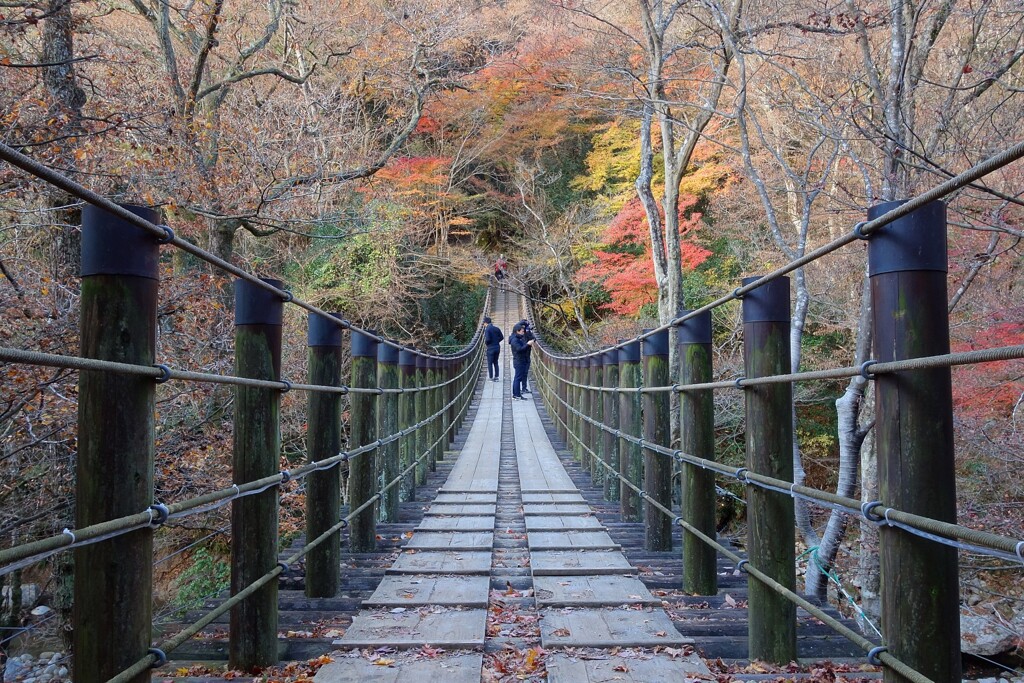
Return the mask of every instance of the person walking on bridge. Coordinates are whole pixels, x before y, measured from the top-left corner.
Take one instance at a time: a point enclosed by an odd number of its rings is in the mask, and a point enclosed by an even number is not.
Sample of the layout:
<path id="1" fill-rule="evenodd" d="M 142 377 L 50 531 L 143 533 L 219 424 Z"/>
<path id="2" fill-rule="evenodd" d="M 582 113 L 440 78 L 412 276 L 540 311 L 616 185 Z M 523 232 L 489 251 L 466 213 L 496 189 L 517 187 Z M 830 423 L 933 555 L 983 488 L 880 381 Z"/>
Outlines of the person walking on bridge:
<path id="1" fill-rule="evenodd" d="M 504 258 L 503 254 L 499 256 L 494 265 L 494 275 L 496 280 L 500 281 L 506 278 L 508 265 Z"/>
<path id="2" fill-rule="evenodd" d="M 489 379 L 496 382 L 499 381 L 499 366 L 498 359 L 500 354 L 501 344 L 505 337 L 499 327 L 493 324 L 491 318 L 485 316 L 483 320 L 485 325 L 484 334 L 484 340 L 486 351 L 488 374 Z"/>
<path id="3" fill-rule="evenodd" d="M 535 343 L 533 339 L 527 339 L 525 335 L 526 331 L 522 323 L 517 323 L 514 327 L 510 341 L 513 357 L 514 378 L 512 388 L 513 392 L 512 400 L 525 400 L 523 395 L 526 375 L 529 368 L 532 348 Z"/>

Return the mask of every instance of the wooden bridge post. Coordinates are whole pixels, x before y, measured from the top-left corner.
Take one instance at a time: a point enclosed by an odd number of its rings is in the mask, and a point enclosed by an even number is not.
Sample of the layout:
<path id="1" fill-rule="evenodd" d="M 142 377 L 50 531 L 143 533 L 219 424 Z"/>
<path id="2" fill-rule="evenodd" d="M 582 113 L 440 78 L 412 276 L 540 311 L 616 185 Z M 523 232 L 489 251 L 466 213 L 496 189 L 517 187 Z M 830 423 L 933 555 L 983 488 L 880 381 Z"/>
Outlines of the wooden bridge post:
<path id="1" fill-rule="evenodd" d="M 618 392 L 607 391 L 602 393 L 603 413 L 603 421 L 607 427 L 613 430 L 619 428 L 619 405 Z M 603 359 L 604 369 L 602 385 L 606 388 L 617 388 L 619 383 L 618 351 L 614 349 L 603 352 Z M 602 429 L 602 457 L 607 464 L 617 470 L 619 469 L 619 440 L 612 431 Z M 618 479 L 606 471 L 604 483 L 604 498 L 609 501 L 618 501 L 620 496 L 620 483 Z"/>
<path id="2" fill-rule="evenodd" d="M 746 432 L 746 465 L 750 471 L 788 481 L 793 478 L 792 383 L 782 383 L 745 388 Z M 790 303 L 788 278 L 778 278 L 744 294 L 743 305 L 745 375 L 749 377 L 763 377 L 790 373 Z M 795 531 L 793 499 L 788 495 L 747 485 L 748 533 L 748 558 L 751 564 L 790 590 L 795 590 Z M 793 603 L 753 578 L 748 578 L 749 603 L 749 658 L 782 664 L 796 660 L 796 608 Z M 744 286 L 758 278 L 744 278 Z"/>
<path id="3" fill-rule="evenodd" d="M 308 364 L 308 383 L 336 387 L 341 385 L 343 331 L 337 321 L 312 312 L 308 318 L 307 344 L 309 349 Z M 317 462 L 337 455 L 341 450 L 341 393 L 308 392 L 307 449 L 309 462 Z M 339 523 L 341 500 L 341 463 L 324 470 L 311 472 L 308 476 L 306 486 L 306 538 L 311 541 Z M 306 558 L 305 595 L 311 598 L 335 596 L 340 586 L 340 555 L 341 535 L 336 533 L 328 540 L 310 551 Z"/>
<path id="4" fill-rule="evenodd" d="M 235 280 L 235 374 L 240 377 L 264 380 L 280 380 L 283 302 L 280 296 L 247 280 Z M 235 390 L 235 414 L 233 434 L 233 483 L 242 484 L 270 476 L 280 471 L 280 390 L 260 387 L 237 386 Z M 231 594 L 235 595 L 274 568 L 278 562 L 278 518 L 279 492 L 276 486 L 265 491 L 232 502 L 232 553 Z M 278 581 L 271 581 L 230 610 L 229 664 L 231 668 L 245 671 L 277 664 Z M 281 280 L 264 279 L 268 283 L 280 288 Z"/>
<path id="5" fill-rule="evenodd" d="M 424 428 L 424 450 L 429 452 L 426 458 L 427 467 L 430 472 L 436 471 L 436 448 L 431 446 L 436 438 L 435 420 L 430 420 Z M 436 360 L 429 357 L 424 357 L 424 387 L 436 385 Z M 425 389 L 424 393 L 425 405 L 425 420 L 435 413 L 436 389 Z"/>
<path id="6" fill-rule="evenodd" d="M 350 451 L 377 441 L 377 394 L 357 392 L 350 394 Z M 377 367 L 378 343 L 375 338 L 353 329 L 351 337 L 352 366 L 350 387 L 355 388 L 375 388 L 377 379 Z M 350 458 L 349 469 L 348 494 L 350 510 L 355 510 L 372 497 L 377 489 L 376 452 L 372 450 Z M 350 549 L 354 554 L 376 551 L 376 512 L 374 503 L 350 520 Z"/>
<path id="7" fill-rule="evenodd" d="M 602 431 L 597 425 L 591 425 L 589 438 L 587 442 L 596 454 L 591 463 L 591 478 L 595 484 L 603 487 L 605 475 L 604 468 L 598 464 L 598 459 L 603 460 L 602 448 L 603 444 Z M 595 387 L 601 386 L 603 382 L 603 357 L 602 353 L 597 353 L 589 358 L 589 385 Z M 588 414 L 592 419 L 602 422 L 603 416 L 603 394 L 597 388 L 589 390 Z"/>
<path id="8" fill-rule="evenodd" d="M 585 419 L 581 418 L 579 426 L 581 436 L 583 440 L 581 451 L 582 465 L 584 469 L 589 471 L 593 482 L 595 466 L 592 456 L 582 447 L 593 448 L 593 425 Z M 592 390 L 581 388 L 579 397 L 580 409 L 585 416 L 592 417 L 592 400 L 593 394 Z M 580 384 L 587 386 L 591 384 L 590 379 L 592 375 L 590 357 L 578 358 L 580 369 Z"/>
<path id="9" fill-rule="evenodd" d="M 573 413 L 570 417 L 570 428 L 575 437 L 572 441 L 571 445 L 575 460 L 585 467 L 586 463 L 583 457 L 581 441 L 583 437 L 582 428 L 583 422 L 578 413 Z M 582 404 L 582 390 L 577 386 L 569 386 L 570 405 L 577 411 L 582 411 L 584 408 Z M 576 385 L 581 384 L 582 372 L 581 368 L 582 362 L 579 358 L 575 358 L 571 361 L 571 381 Z"/>
<path id="10" fill-rule="evenodd" d="M 712 337 L 711 312 L 707 311 L 681 323 L 678 327 L 680 370 L 679 383 L 685 389 L 680 393 L 680 449 L 683 453 L 714 461 L 714 409 L 713 394 L 711 389 L 691 391 L 685 390 L 686 385 L 712 382 Z M 685 521 L 713 539 L 716 534 L 716 493 L 714 472 L 685 462 L 681 466 L 681 516 Z M 717 566 L 715 550 L 693 534 L 683 529 L 683 552 L 682 591 L 699 595 L 717 595 Z"/>
<path id="11" fill-rule="evenodd" d="M 414 351 L 402 349 L 399 354 L 400 386 L 406 390 L 416 387 L 416 355 Z M 404 431 L 416 423 L 415 401 L 416 393 L 406 391 L 398 395 L 399 428 Z M 402 437 L 399 441 L 399 468 L 402 472 L 414 462 L 416 455 L 416 443 L 415 432 Z M 416 474 L 415 470 L 404 476 L 399 486 L 399 501 L 416 501 Z"/>
<path id="12" fill-rule="evenodd" d="M 879 493 L 883 505 L 945 522 L 956 523 L 956 498 L 950 368 L 933 368 L 878 375 L 875 379 Z M 873 313 L 875 359 L 882 363 L 950 352 L 947 301 L 946 205 L 936 200 L 880 229 L 869 237 L 868 257 Z M 934 681 L 960 681 L 961 673 L 957 550 L 882 524 L 880 531 L 882 626 L 889 652 Z M 881 203 L 868 209 L 869 220 L 890 211 L 904 202 Z M 885 681 L 903 683 L 907 679 L 886 667 Z"/>
<path id="13" fill-rule="evenodd" d="M 439 391 L 440 403 L 437 409 L 443 411 L 440 422 L 442 440 L 439 446 L 439 459 L 443 460 L 445 452 L 450 444 L 453 433 L 451 426 L 453 414 L 453 407 L 447 407 L 453 396 L 453 384 L 447 384 Z M 453 377 L 452 362 L 450 358 L 441 358 L 439 362 L 439 382 L 446 382 Z"/>
<path id="14" fill-rule="evenodd" d="M 444 456 L 439 453 L 441 446 L 437 441 L 441 434 L 440 425 L 440 419 L 437 414 L 441 405 L 440 388 L 436 387 L 440 380 L 439 361 L 434 357 L 427 357 L 427 380 L 428 384 L 435 387 L 428 391 L 428 416 L 430 420 L 428 432 L 428 443 L 431 453 L 429 457 L 431 472 L 436 471 L 438 461 L 442 460 Z"/>
<path id="15" fill-rule="evenodd" d="M 666 391 L 643 393 L 643 409 L 644 441 L 668 448 L 671 442 L 670 423 L 670 394 Z M 661 387 L 671 385 L 668 362 L 669 350 L 669 333 L 666 329 L 651 334 L 643 339 L 643 381 L 645 387 Z M 650 497 L 668 509 L 672 509 L 672 460 L 669 456 L 645 449 L 643 453 L 644 465 L 644 489 Z M 653 551 L 668 550 L 672 549 L 672 535 L 673 521 L 671 517 L 662 513 L 649 502 L 645 502 L 645 549 Z"/>
<path id="16" fill-rule="evenodd" d="M 445 406 L 451 403 L 447 410 L 447 424 L 449 428 L 447 432 L 448 436 L 445 442 L 449 448 L 453 444 L 457 428 L 457 423 L 456 419 L 457 411 L 457 405 L 453 402 L 458 394 L 459 384 L 453 380 L 457 377 L 458 360 L 454 358 L 450 358 L 445 361 L 446 372 L 444 380 L 452 382 L 446 388 Z"/>
<path id="17" fill-rule="evenodd" d="M 82 369 L 79 379 L 78 412 L 78 447 L 75 524 L 78 528 L 145 511 L 153 502 L 155 382 L 152 378 Z M 159 271 L 159 246 L 156 237 L 96 207 L 87 204 L 82 211 L 81 357 L 142 365 L 155 364 Z M 74 628 L 74 681 L 105 681 L 146 655 L 151 642 L 153 531 L 147 528 L 73 550 L 75 567 L 73 620 Z M 144 207 L 126 206 L 131 212 L 153 223 L 159 222 L 158 213 Z M 137 683 L 149 682 L 148 671 L 131 679 Z"/>
<path id="18" fill-rule="evenodd" d="M 568 449 L 571 449 L 571 440 L 568 434 L 570 415 L 566 405 L 569 396 L 568 389 L 566 382 L 569 376 L 569 371 L 568 362 L 562 358 L 554 362 L 554 367 L 556 384 L 555 389 L 559 400 L 557 403 L 557 413 L 560 419 L 559 428 L 559 432 L 563 441 Z"/>
<path id="19" fill-rule="evenodd" d="M 620 430 L 623 434 L 635 437 L 642 437 L 642 395 L 636 390 L 642 384 L 641 351 L 640 341 L 632 341 L 621 347 L 618 352 L 619 368 L 619 418 Z M 639 487 L 643 487 L 643 456 L 640 446 L 622 437 L 619 442 L 619 471 L 630 482 Z M 620 508 L 623 521 L 641 521 L 643 512 L 637 493 L 620 481 Z"/>
<path id="20" fill-rule="evenodd" d="M 427 385 L 427 359 L 424 355 L 416 353 L 416 385 L 420 390 L 415 393 L 414 402 L 416 424 L 421 424 L 428 414 L 429 398 L 426 390 L 421 390 Z M 414 449 L 415 457 L 418 458 L 427 451 L 428 439 L 428 425 L 421 425 L 415 432 L 415 444 Z M 429 456 L 419 461 L 416 470 L 416 485 L 422 485 L 426 484 L 429 465 Z"/>
<path id="21" fill-rule="evenodd" d="M 379 343 L 377 359 L 377 386 L 382 389 L 397 389 L 399 385 L 399 349 L 386 343 Z M 378 396 L 377 411 L 377 438 L 384 439 L 398 432 L 398 396 L 394 393 L 383 393 Z M 399 445 L 397 441 L 392 441 L 379 448 L 376 452 L 378 483 L 382 485 L 393 481 L 399 472 Z M 399 488 L 395 486 L 384 492 L 378 504 L 377 521 L 382 522 L 398 522 Z"/>

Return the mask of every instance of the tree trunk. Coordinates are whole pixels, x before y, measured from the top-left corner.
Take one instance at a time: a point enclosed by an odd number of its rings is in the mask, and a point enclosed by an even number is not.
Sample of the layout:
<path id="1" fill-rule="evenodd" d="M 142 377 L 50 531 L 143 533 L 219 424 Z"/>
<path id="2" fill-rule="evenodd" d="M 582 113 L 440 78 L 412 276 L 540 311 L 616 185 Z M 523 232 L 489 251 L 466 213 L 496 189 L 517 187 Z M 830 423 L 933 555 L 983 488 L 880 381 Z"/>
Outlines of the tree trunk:
<path id="1" fill-rule="evenodd" d="M 86 101 L 86 93 L 78 86 L 74 66 L 73 19 L 70 0 L 49 0 L 42 33 L 41 63 L 49 65 L 42 68 L 42 77 L 47 97 L 51 118 L 57 122 L 50 130 L 54 136 L 69 136 L 61 146 L 57 164 L 73 174 L 75 167 L 74 151 L 77 135 L 81 133 L 82 108 Z M 69 206 L 75 202 L 70 195 L 48 184 L 45 191 L 45 200 L 54 228 L 50 257 L 52 278 L 58 283 L 68 283 L 78 277 L 80 260 L 80 209 Z M 64 288 L 54 288 L 57 293 Z"/>

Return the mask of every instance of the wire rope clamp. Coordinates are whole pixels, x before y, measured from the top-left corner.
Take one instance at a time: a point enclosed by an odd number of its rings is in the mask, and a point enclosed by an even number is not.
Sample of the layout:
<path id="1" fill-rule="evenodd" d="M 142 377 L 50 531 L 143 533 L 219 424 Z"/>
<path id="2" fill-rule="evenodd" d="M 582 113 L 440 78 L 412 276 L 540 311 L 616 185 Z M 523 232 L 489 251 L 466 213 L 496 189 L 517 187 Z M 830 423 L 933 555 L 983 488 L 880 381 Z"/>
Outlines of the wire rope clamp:
<path id="1" fill-rule="evenodd" d="M 156 648 L 148 648 L 147 654 L 157 657 L 151 666 L 151 668 L 157 668 L 165 665 L 168 661 L 167 655 L 162 649 Z"/>
<path id="2" fill-rule="evenodd" d="M 865 519 L 876 524 L 879 524 L 885 521 L 885 518 L 872 512 L 872 509 L 877 506 L 881 506 L 882 502 L 878 500 L 862 503 L 861 508 L 861 513 Z"/>
<path id="3" fill-rule="evenodd" d="M 684 525 L 683 517 L 677 516 L 673 518 L 672 523 L 675 526 L 683 527 Z"/>
<path id="4" fill-rule="evenodd" d="M 341 462 L 347 462 L 349 459 L 349 453 L 343 451 L 339 453 L 339 458 Z"/>
<path id="5" fill-rule="evenodd" d="M 278 562 L 276 566 L 281 568 L 281 573 L 283 574 L 289 570 L 289 565 L 285 562 L 281 561 L 279 562 Z"/>
<path id="6" fill-rule="evenodd" d="M 883 664 L 878 657 L 881 653 L 889 651 L 886 646 L 875 646 L 867 654 L 867 660 L 871 665 L 878 666 L 883 666 Z"/>
<path id="7" fill-rule="evenodd" d="M 879 361 L 873 359 L 869 359 L 862 363 L 859 370 L 861 376 L 868 381 L 876 379 L 876 375 L 870 371 L 870 367 L 878 363 Z"/>
<path id="8" fill-rule="evenodd" d="M 743 381 L 747 378 L 744 376 L 740 376 L 734 379 L 734 385 L 736 389 L 744 389 Z"/>
<path id="9" fill-rule="evenodd" d="M 350 388 L 346 385 L 340 385 L 342 386 L 338 387 L 341 394 L 348 394 L 350 390 Z"/>
<path id="10" fill-rule="evenodd" d="M 737 287 L 733 290 L 732 295 L 734 299 L 740 300 L 743 298 L 742 287 Z"/>
<path id="11" fill-rule="evenodd" d="M 156 528 L 167 522 L 169 518 L 169 508 L 165 505 L 161 503 L 156 503 L 147 508 L 153 513 L 153 517 L 150 523 L 151 528 Z"/>
<path id="12" fill-rule="evenodd" d="M 284 484 L 288 482 L 292 479 L 292 475 L 290 471 L 286 469 L 280 472 L 281 480 L 280 484 Z"/>
<path id="13" fill-rule="evenodd" d="M 672 456 L 675 462 L 682 464 L 684 463 L 683 454 L 681 450 L 677 450 L 673 452 Z"/>
<path id="14" fill-rule="evenodd" d="M 674 393 L 680 393 L 683 391 L 679 384 L 677 383 L 673 383 L 671 391 Z"/>
<path id="15" fill-rule="evenodd" d="M 164 232 L 164 236 L 159 238 L 156 240 L 157 244 L 168 244 L 172 242 L 175 238 L 175 234 L 172 228 L 166 224 L 162 224 L 158 226 Z"/>
<path id="16" fill-rule="evenodd" d="M 155 378 L 155 384 L 161 384 L 166 383 L 171 377 L 171 370 L 167 365 L 163 364 L 157 364 L 153 366 L 153 367 L 161 371 L 161 375 Z"/>
<path id="17" fill-rule="evenodd" d="M 853 229 L 852 233 L 857 239 L 862 240 L 866 240 L 870 239 L 870 235 L 863 232 L 863 230 L 867 223 L 867 221 L 861 221 L 856 224 Z"/>
<path id="18" fill-rule="evenodd" d="M 1016 544 L 1015 551 L 1016 554 L 1021 563 L 1024 564 L 1024 541 L 1021 541 Z"/>
<path id="19" fill-rule="evenodd" d="M 291 390 L 293 385 L 290 381 L 286 380 L 278 380 L 282 386 L 281 393 L 287 393 Z"/>
<path id="20" fill-rule="evenodd" d="M 735 572 L 748 573 L 747 565 L 749 565 L 749 559 L 741 559 L 736 565 Z"/>
<path id="21" fill-rule="evenodd" d="M 294 301 L 294 295 L 292 291 L 286 289 L 282 289 L 281 292 L 282 292 L 281 296 L 283 303 L 289 303 Z"/>
<path id="22" fill-rule="evenodd" d="M 735 478 L 739 481 L 744 483 L 748 483 L 747 476 L 748 468 L 738 468 L 734 474 Z"/>
<path id="23" fill-rule="evenodd" d="M 348 528 L 350 522 L 346 519 L 342 519 L 339 523 L 339 529 L 344 529 Z"/>

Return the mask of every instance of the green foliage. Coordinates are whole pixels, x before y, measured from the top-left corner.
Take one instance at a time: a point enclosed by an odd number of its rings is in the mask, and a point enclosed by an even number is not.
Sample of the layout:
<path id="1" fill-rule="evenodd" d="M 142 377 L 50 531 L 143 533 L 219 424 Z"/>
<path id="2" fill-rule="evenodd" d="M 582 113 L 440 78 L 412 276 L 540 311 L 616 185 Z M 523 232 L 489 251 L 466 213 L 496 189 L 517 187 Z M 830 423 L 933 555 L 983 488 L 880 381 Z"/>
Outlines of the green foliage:
<path id="1" fill-rule="evenodd" d="M 421 301 L 421 317 L 429 331 L 439 334 L 435 342 L 442 352 L 449 352 L 467 343 L 477 329 L 477 312 L 481 310 L 486 294 L 486 288 L 481 285 L 471 285 L 456 279 L 447 279 L 442 281 L 434 293 Z"/>
<path id="2" fill-rule="evenodd" d="M 183 611 L 201 607 L 206 600 L 229 587 L 230 575 L 230 567 L 228 562 L 212 555 L 204 548 L 200 548 L 193 557 L 193 564 L 180 575 L 176 582 L 177 592 L 173 600 L 174 604 Z"/>
<path id="3" fill-rule="evenodd" d="M 357 233 L 343 239 L 314 241 L 303 258 L 289 264 L 285 274 L 289 280 L 302 282 L 303 290 L 315 292 L 318 299 L 328 306 L 345 311 L 347 301 L 372 297 L 388 288 L 392 283 L 392 265 L 398 257 L 398 243 L 386 224 L 373 231 Z M 325 226 L 318 230 L 328 236 L 337 236 L 346 234 L 335 226 Z"/>
<path id="4" fill-rule="evenodd" d="M 801 344 L 804 351 L 826 357 L 831 357 L 846 351 L 849 347 L 850 339 L 850 331 L 845 329 L 828 329 L 819 324 L 809 323 L 805 328 Z"/>

